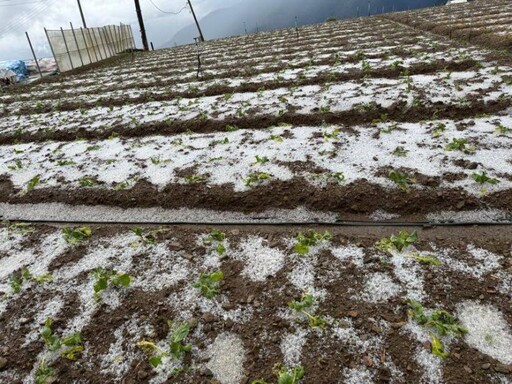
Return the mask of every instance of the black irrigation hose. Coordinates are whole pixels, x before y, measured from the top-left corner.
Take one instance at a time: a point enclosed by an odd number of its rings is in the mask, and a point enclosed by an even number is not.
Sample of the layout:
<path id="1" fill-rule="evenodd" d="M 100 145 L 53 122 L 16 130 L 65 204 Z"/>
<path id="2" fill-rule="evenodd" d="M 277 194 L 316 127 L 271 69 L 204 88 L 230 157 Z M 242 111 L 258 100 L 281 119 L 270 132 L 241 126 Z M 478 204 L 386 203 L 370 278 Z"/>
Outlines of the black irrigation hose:
<path id="1" fill-rule="evenodd" d="M 202 222 L 170 221 L 151 222 L 139 221 L 99 221 L 77 220 L 36 220 L 10 219 L 9 222 L 20 222 L 32 224 L 65 225 L 85 224 L 90 225 L 158 225 L 181 226 L 213 226 L 217 227 L 228 226 L 244 226 L 242 227 L 255 226 L 291 227 L 294 226 L 320 226 L 343 227 L 420 227 L 427 229 L 437 227 L 457 227 L 480 226 L 484 227 L 507 226 L 512 226 L 512 221 L 490 222 L 481 222 L 477 221 L 465 222 L 391 222 L 369 221 L 339 220 L 334 222 L 316 221 L 294 222 L 285 221 L 273 222 L 258 222 L 258 220 L 267 220 L 271 218 L 256 218 L 251 222 L 246 221 L 244 222 L 229 221 L 223 222 Z"/>

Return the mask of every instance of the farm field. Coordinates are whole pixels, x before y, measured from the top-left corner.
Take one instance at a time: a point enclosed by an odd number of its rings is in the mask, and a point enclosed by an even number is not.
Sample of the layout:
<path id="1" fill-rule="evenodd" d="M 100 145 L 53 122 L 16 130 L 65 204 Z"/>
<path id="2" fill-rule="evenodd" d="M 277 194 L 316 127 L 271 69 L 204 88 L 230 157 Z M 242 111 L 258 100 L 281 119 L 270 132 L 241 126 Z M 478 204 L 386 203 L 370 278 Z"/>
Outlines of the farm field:
<path id="1" fill-rule="evenodd" d="M 472 3 L 321 24 L 209 41 L 197 48 L 193 45 L 122 56 L 91 69 L 63 74 L 0 94 L 0 331 L 0 383 L 194 383 L 223 384 L 512 383 L 512 181 L 512 56 L 510 52 L 510 1 L 476 1 Z"/>

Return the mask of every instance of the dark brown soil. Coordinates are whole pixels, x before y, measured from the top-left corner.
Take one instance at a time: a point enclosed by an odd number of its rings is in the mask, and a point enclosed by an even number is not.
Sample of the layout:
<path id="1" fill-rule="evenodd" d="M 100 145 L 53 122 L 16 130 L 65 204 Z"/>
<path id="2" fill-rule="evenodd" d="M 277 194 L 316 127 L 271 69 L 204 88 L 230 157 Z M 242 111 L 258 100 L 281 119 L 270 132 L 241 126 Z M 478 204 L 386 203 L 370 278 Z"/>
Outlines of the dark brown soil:
<path id="1" fill-rule="evenodd" d="M 328 251 L 321 251 L 315 271 L 315 287 L 327 290 L 328 296 L 317 310 L 318 314 L 339 319 L 350 319 L 355 332 L 363 339 L 379 336 L 384 337 L 384 345 L 374 354 L 362 353 L 330 336 L 330 324 L 324 332 L 311 332 L 304 345 L 301 360 L 306 372 L 305 383 L 331 383 L 343 376 L 343 369 L 365 367 L 374 375 L 375 382 L 388 383 L 392 372 L 381 364 L 390 359 L 404 374 L 405 382 L 418 383 L 424 371 L 413 359 L 420 344 L 401 330 L 407 318 L 406 306 L 398 297 L 381 304 L 372 304 L 352 298 L 353 293 L 361 290 L 365 273 L 392 272 L 371 247 L 380 238 L 396 231 L 388 228 L 327 228 L 333 235 L 332 246 L 352 244 L 366 248 L 364 272 L 351 263 L 341 263 Z M 308 326 L 301 322 L 287 321 L 278 315 L 279 309 L 286 308 L 286 303 L 299 297 L 302 293 L 286 279 L 296 263 L 290 259 L 278 274 L 264 282 L 252 282 L 240 274 L 244 265 L 228 256 L 222 263 L 225 278 L 219 289 L 227 299 L 226 308 L 237 306 L 254 309 L 252 320 L 244 324 L 203 312 L 197 307 L 193 309 L 195 323 L 201 324 L 204 335 L 200 340 L 190 336 L 188 341 L 203 350 L 222 332 L 231 332 L 240 336 L 247 354 L 244 369 L 247 383 L 259 377 L 274 382 L 272 367 L 283 359 L 279 344 L 285 334 Z M 59 383 L 77 382 L 98 383 L 147 383 L 155 374 L 143 353 L 139 351 L 124 376 L 115 377 L 101 372 L 101 358 L 115 340 L 114 331 L 135 316 L 155 329 L 154 340 L 166 339 L 168 329 L 167 321 L 177 316 L 175 309 L 167 303 L 170 295 L 187 288 L 183 282 L 162 290 L 151 292 L 129 287 L 119 296 L 123 304 L 113 310 L 99 303 L 89 324 L 82 330 L 81 335 L 89 348 L 86 356 L 81 356 L 76 362 L 61 358 L 52 364 Z M 13 375 L 9 383 L 22 383 L 14 375 L 27 376 L 44 346 L 39 340 L 23 345 L 24 337 L 31 329 L 36 307 L 51 301 L 55 294 L 50 284 L 28 288 L 11 303 L 0 320 L 0 356 L 8 359 L 4 371 Z M 508 321 L 512 321 L 511 296 L 487 289 L 495 283 L 493 275 L 484 275 L 481 280 L 439 267 L 423 266 L 426 275 L 425 290 L 430 296 L 423 304 L 428 307 L 439 306 L 453 312 L 457 303 L 466 300 L 479 300 L 497 307 Z M 489 228 L 469 227 L 460 229 L 436 228 L 418 231 L 417 249 L 431 251 L 431 246 L 457 248 L 460 260 L 465 259 L 467 245 L 471 243 L 504 257 L 503 269 L 512 268 L 510 253 L 512 230 L 508 227 L 498 230 Z M 444 361 L 444 382 L 467 384 L 488 382 L 497 371 L 510 378 L 512 369 L 476 351 L 460 340 L 452 343 L 450 356 Z M 173 250 L 178 250 L 200 270 L 205 249 L 195 245 L 195 235 L 211 231 L 210 227 L 166 227 L 157 236 L 158 242 L 171 238 Z M 234 246 L 247 236 L 256 234 L 265 238 L 268 245 L 286 250 L 283 240 L 308 229 L 303 227 L 271 228 L 262 226 L 251 228 L 224 228 L 230 242 Z M 184 362 L 199 368 L 170 379 L 169 383 L 217 383 L 211 374 L 198 366 L 207 361 L 188 355 Z M 79 299 L 75 293 L 65 297 L 64 307 L 55 320 L 54 329 L 64 329 L 78 312 Z M 72 249 L 53 263 L 53 271 L 76 264 L 84 256 L 84 249 L 93 246 L 88 242 Z M 94 240 L 108 242 L 110 236 L 128 231 L 126 226 L 101 227 L 92 227 Z M 130 272 L 135 277 L 149 267 L 141 253 Z M 43 236 L 53 230 L 49 227 L 36 227 L 35 235 Z M 382 320 L 388 322 L 392 327 L 386 331 L 375 323 Z"/>

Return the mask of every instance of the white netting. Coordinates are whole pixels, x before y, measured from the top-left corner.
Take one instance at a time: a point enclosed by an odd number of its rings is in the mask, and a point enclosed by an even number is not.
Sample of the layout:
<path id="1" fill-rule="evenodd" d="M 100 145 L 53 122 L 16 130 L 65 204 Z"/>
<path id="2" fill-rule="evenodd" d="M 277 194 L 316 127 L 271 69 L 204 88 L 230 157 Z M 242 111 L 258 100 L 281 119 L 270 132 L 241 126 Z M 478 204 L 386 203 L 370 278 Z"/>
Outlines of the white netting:
<path id="1" fill-rule="evenodd" d="M 47 36 L 59 69 L 62 73 L 85 65 L 106 59 L 126 50 L 135 48 L 131 27 L 128 25 L 112 25 L 96 28 L 78 28 L 63 30 L 47 30 Z"/>

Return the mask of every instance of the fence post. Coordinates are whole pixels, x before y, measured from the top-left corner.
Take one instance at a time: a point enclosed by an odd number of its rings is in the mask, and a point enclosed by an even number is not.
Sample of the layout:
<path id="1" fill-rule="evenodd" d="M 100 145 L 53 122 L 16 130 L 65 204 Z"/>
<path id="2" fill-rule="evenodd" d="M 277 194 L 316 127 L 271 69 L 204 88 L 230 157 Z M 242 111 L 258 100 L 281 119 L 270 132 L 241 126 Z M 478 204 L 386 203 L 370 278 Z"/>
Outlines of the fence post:
<path id="1" fill-rule="evenodd" d="M 106 48 L 108 48 L 109 56 L 110 57 L 114 56 L 113 55 L 112 49 L 109 39 L 110 41 L 110 38 L 108 32 L 108 26 L 106 26 L 101 29 L 105 43 Z M 101 33 L 100 36 L 101 38 Z"/>
<path id="2" fill-rule="evenodd" d="M 93 39 L 91 35 L 91 28 L 87 28 L 85 29 L 89 37 L 89 41 L 91 42 L 91 48 L 93 53 L 95 57 L 95 62 L 98 62 L 97 45 Z"/>
<path id="3" fill-rule="evenodd" d="M 92 58 L 89 49 L 87 41 L 85 36 L 84 31 L 82 27 L 80 27 L 81 32 L 84 42 L 85 46 L 89 59 L 89 64 L 92 64 Z"/>
<path id="4" fill-rule="evenodd" d="M 114 55 L 117 54 L 116 34 L 116 31 L 115 26 L 109 26 L 109 31 L 111 38 Z"/>
<path id="5" fill-rule="evenodd" d="M 71 57 L 67 43 L 66 38 L 65 40 L 65 35 L 62 27 L 60 27 L 62 36 L 65 46 L 68 56 L 68 57 L 70 61 L 71 69 L 75 69 L 74 68 Z"/>
<path id="6" fill-rule="evenodd" d="M 81 54 L 79 44 L 78 46 L 78 41 L 76 37 L 75 31 L 74 31 L 72 23 L 70 21 L 70 25 L 75 42 L 80 59 L 82 66 L 84 66 L 84 64 L 83 59 Z"/>
<path id="7" fill-rule="evenodd" d="M 44 28 L 45 33 L 51 49 L 53 55 L 59 72 L 62 72 L 60 68 L 59 61 L 58 61 L 56 56 L 51 42 L 49 38 L 48 32 L 46 28 Z"/>
<path id="8" fill-rule="evenodd" d="M 35 61 L 37 68 L 41 78 L 43 77 L 40 67 L 38 62 L 34 51 L 33 48 L 31 41 L 29 37 L 28 32 L 25 32 L 29 45 Z"/>
<path id="9" fill-rule="evenodd" d="M 119 27 L 116 25 L 113 26 L 114 30 L 114 33 L 116 45 L 116 53 L 118 53 L 121 51 L 121 47 L 120 32 Z"/>
<path id="10" fill-rule="evenodd" d="M 126 50 L 125 37 L 125 30 L 122 23 L 121 22 L 120 27 L 121 51 L 125 51 Z"/>
<path id="11" fill-rule="evenodd" d="M 106 57 L 104 58 L 107 58 L 111 56 L 111 52 L 108 45 L 106 41 L 106 37 L 104 34 L 104 27 L 100 27 L 99 29 L 98 27 L 98 32 L 103 49 L 104 52 Z"/>
<path id="12" fill-rule="evenodd" d="M 96 43 L 97 48 L 100 55 L 100 59 L 102 60 L 104 59 L 101 51 L 101 47 L 98 43 L 98 41 L 94 29 L 92 29 L 92 33 L 95 41 Z M 100 35 L 100 42 L 101 40 L 101 34 L 99 28 L 97 28 Z"/>

